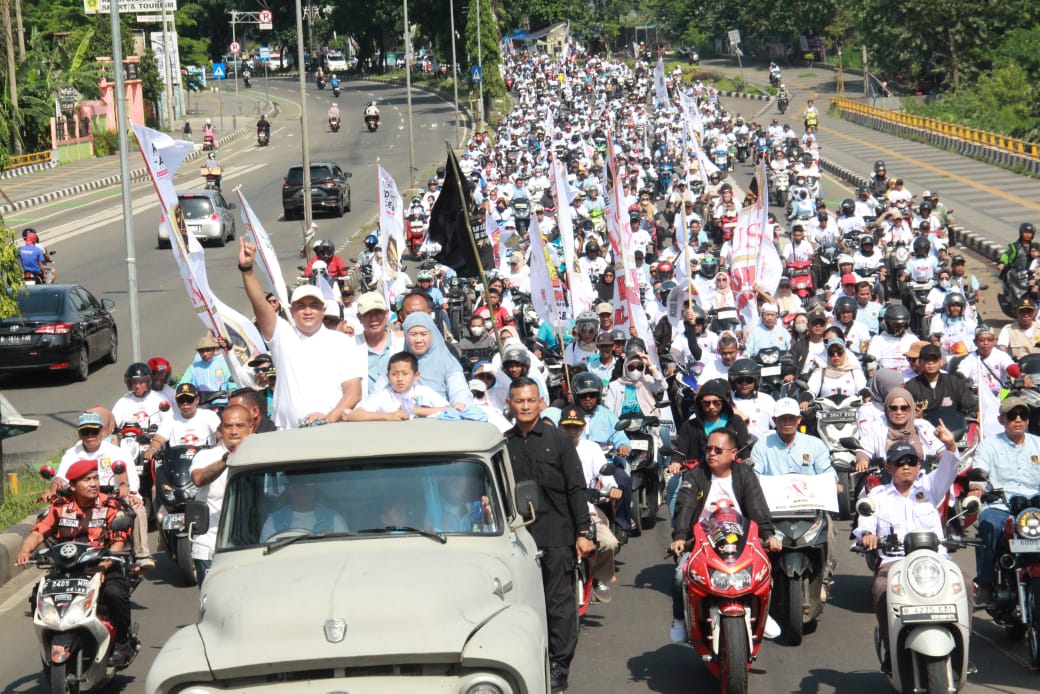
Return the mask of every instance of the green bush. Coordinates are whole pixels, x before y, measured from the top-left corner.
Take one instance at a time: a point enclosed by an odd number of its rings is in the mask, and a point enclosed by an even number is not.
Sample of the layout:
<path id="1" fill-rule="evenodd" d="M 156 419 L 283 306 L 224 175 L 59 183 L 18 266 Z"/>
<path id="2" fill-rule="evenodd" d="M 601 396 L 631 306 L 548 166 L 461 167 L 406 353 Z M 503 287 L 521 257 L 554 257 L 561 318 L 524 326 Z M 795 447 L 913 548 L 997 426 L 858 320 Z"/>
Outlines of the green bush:
<path id="1" fill-rule="evenodd" d="M 99 157 L 118 152 L 118 133 L 106 130 L 94 130 L 93 139 L 94 155 Z"/>
<path id="2" fill-rule="evenodd" d="M 4 502 L 0 507 L 0 531 L 18 523 L 27 516 L 43 508 L 44 504 L 36 500 L 44 494 L 49 487 L 49 482 L 40 477 L 36 469 L 31 466 L 27 465 L 17 474 L 19 481 L 19 494 L 14 496 L 9 484 L 4 479 L 5 491 Z M 56 467 L 59 458 L 57 457 L 49 462 Z"/>

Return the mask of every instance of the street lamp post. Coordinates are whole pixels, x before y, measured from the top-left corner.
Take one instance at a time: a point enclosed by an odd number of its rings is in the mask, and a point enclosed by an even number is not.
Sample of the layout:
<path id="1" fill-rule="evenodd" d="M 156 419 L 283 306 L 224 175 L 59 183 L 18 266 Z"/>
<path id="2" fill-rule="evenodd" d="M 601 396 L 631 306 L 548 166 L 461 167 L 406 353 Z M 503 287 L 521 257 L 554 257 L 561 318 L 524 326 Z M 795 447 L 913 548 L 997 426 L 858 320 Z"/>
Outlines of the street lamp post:
<path id="1" fill-rule="evenodd" d="M 481 76 L 478 85 L 478 91 L 480 104 L 479 113 L 479 126 L 482 130 L 485 117 L 484 110 L 483 87 L 482 43 L 481 22 L 481 0 L 475 0 L 477 4 L 478 59 L 478 66 L 480 66 Z"/>
<path id="2" fill-rule="evenodd" d="M 414 175 L 415 171 L 413 125 L 412 95 L 411 82 L 411 54 L 410 31 L 408 17 L 408 0 L 403 0 L 403 15 L 405 50 L 406 90 L 408 121 L 409 147 L 409 188 L 415 188 Z"/>
<path id="3" fill-rule="evenodd" d="M 296 12 L 298 63 L 302 135 L 301 140 L 302 152 L 303 196 L 304 216 L 303 241 L 304 251 L 306 255 L 306 234 L 311 224 L 312 218 L 311 199 L 311 186 L 307 103 L 306 86 L 306 67 L 304 61 L 304 45 L 301 0 L 296 0 L 295 4 Z"/>
<path id="4" fill-rule="evenodd" d="M 454 93 L 454 106 L 455 112 L 454 121 L 455 125 L 454 132 L 454 137 L 455 147 L 459 146 L 459 114 L 458 91 L 458 83 L 459 75 L 456 51 L 456 40 L 454 14 L 454 5 L 453 0 L 449 0 L 450 14 L 451 48 L 452 46 L 452 77 Z"/>

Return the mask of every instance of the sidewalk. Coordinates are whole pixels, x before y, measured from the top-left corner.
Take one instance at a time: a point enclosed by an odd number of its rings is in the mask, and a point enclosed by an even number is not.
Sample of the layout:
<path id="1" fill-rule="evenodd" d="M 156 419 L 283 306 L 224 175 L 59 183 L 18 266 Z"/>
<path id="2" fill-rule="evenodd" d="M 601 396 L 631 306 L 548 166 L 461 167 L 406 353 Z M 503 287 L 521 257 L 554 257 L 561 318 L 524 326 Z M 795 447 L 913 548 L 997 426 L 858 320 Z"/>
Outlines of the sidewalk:
<path id="1" fill-rule="evenodd" d="M 94 158 L 32 171 L 0 181 L 0 188 L 10 201 L 0 196 L 0 215 L 7 219 L 14 212 L 85 191 L 119 184 L 119 155 L 113 154 L 104 157 Z M 234 93 L 232 84 L 232 91 L 209 91 L 190 95 L 190 112 L 183 114 L 191 123 L 197 148 L 201 148 L 201 132 L 207 118 L 211 118 L 221 144 L 238 136 L 238 130 L 244 128 L 251 130 L 259 113 L 266 108 L 264 92 L 240 88 L 238 97 Z M 136 180 L 146 175 L 140 160 L 132 153 L 130 161 L 131 177 Z M 176 120 L 173 136 L 180 139 L 185 119 Z"/>
<path id="2" fill-rule="evenodd" d="M 1019 223 L 1040 218 L 1040 181 L 940 148 L 860 126 L 828 113 L 828 97 L 835 95 L 835 72 L 823 68 L 790 66 L 784 69 L 784 81 L 792 91 L 792 106 L 786 115 L 780 115 L 773 103 L 761 110 L 742 108 L 746 118 L 767 124 L 774 117 L 802 132 L 801 117 L 807 99 L 816 99 L 820 118 L 819 137 L 821 156 L 830 172 L 847 181 L 870 176 L 876 160 L 885 160 L 890 176 L 904 178 L 908 190 L 919 196 L 924 190 L 939 191 L 943 202 L 954 211 L 957 223 L 967 234 L 958 241 L 991 259 L 997 250 L 1016 238 Z M 769 83 L 766 67 L 744 65 L 744 76 L 750 82 L 763 87 Z M 731 76 L 740 75 L 738 67 L 726 60 L 712 60 L 703 62 L 703 68 Z M 853 98 L 862 93 L 862 78 L 846 74 L 844 95 Z"/>

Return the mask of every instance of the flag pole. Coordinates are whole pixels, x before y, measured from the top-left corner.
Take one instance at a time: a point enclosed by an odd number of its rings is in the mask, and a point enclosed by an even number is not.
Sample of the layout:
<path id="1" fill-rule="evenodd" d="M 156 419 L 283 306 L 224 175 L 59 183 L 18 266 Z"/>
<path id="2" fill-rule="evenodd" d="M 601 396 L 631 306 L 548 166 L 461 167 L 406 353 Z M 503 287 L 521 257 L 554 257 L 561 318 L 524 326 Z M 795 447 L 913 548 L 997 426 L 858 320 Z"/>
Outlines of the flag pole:
<path id="1" fill-rule="evenodd" d="M 570 388 L 570 379 L 569 366 L 565 357 L 565 343 L 564 343 L 562 331 L 557 327 L 555 330 L 555 334 L 560 347 L 561 359 L 563 367 L 564 377 L 567 387 L 567 400 L 569 404 L 574 405 L 574 398 Z"/>
<path id="2" fill-rule="evenodd" d="M 467 205 L 463 186 L 465 182 L 460 174 L 450 141 L 445 140 L 445 144 L 448 151 L 448 159 L 456 179 L 468 237 L 470 242 L 484 292 L 484 301 L 488 303 L 489 289 L 488 281 L 472 230 L 469 209 Z M 494 315 L 491 315 L 490 305 L 488 304 L 489 312 L 495 336 L 500 358 L 504 356 L 501 335 Z"/>

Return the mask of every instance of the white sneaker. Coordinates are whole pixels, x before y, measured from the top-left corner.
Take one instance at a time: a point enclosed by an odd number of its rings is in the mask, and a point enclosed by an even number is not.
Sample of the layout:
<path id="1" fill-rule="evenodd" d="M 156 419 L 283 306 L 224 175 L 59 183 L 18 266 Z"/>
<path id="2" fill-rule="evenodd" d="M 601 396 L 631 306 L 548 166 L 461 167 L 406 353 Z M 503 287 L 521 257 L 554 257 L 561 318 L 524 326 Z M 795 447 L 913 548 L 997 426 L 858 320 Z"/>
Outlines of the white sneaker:
<path id="1" fill-rule="evenodd" d="M 672 643 L 684 643 L 688 640 L 688 636 L 685 624 L 683 620 L 673 619 L 669 632 L 669 637 Z"/>
<path id="2" fill-rule="evenodd" d="M 763 634 L 764 638 L 769 639 L 777 639 L 781 634 L 781 628 L 777 622 L 772 617 L 767 614 L 766 622 Z"/>

